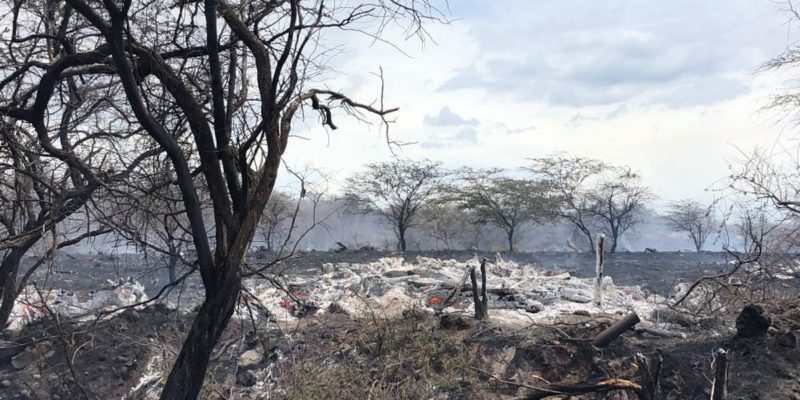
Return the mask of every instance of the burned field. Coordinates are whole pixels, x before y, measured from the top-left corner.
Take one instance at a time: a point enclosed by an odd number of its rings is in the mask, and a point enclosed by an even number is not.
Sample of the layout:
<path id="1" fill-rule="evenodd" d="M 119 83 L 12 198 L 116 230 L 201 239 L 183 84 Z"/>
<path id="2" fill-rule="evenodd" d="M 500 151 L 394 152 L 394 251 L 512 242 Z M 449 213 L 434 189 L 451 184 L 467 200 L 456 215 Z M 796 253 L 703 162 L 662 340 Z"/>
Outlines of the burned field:
<path id="1" fill-rule="evenodd" d="M 670 308 L 685 283 L 732 268 L 731 260 L 722 253 L 620 253 L 607 257 L 603 307 L 593 304 L 593 257 L 568 253 L 517 254 L 511 257 L 485 254 L 487 320 L 476 321 L 472 284 L 465 273 L 475 268 L 479 282 L 482 256 L 463 252 L 406 254 L 402 257 L 382 252 L 307 252 L 274 267 L 283 273 L 248 281 L 234 316 L 214 352 L 200 398 L 305 399 L 340 398 L 465 399 L 470 398 L 709 399 L 715 375 L 714 352 L 721 348 L 728 352 L 728 399 L 793 399 L 800 396 L 800 350 L 796 347 L 800 316 L 793 278 L 779 281 L 783 290 L 739 316 L 745 304 L 759 303 L 754 290 L 748 298 L 733 288 L 709 296 L 691 295 L 683 307 Z M 5 331 L 0 356 L 0 392 L 3 398 L 155 398 L 192 322 L 202 289 L 198 282 L 189 281 L 159 301 L 124 309 L 154 295 L 164 270 L 153 270 L 127 256 L 78 256 L 52 270 L 51 284 L 61 290 L 49 303 L 38 304 L 43 313 L 17 329 Z M 598 345 L 597 336 L 633 311 L 642 321 L 605 344 Z M 97 280 L 135 277 L 146 285 L 120 285 L 89 293 L 83 287 L 98 287 L 97 282 L 81 282 L 93 269 Z M 63 304 L 91 304 L 97 309 L 87 315 Z M 743 274 L 757 277 L 757 270 Z"/>

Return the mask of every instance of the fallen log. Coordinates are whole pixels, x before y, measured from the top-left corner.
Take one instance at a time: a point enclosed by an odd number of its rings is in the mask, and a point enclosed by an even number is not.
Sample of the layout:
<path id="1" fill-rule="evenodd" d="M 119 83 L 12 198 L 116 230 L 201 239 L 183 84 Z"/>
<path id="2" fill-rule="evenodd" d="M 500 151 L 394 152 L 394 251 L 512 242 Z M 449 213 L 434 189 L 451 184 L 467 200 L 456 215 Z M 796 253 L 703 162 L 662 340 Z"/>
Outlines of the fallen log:
<path id="1" fill-rule="evenodd" d="M 641 321 L 639 317 L 635 312 L 631 312 L 596 336 L 592 343 L 593 346 L 598 347 L 604 347 L 624 332 L 628 330 Z"/>
<path id="2" fill-rule="evenodd" d="M 628 380 L 615 378 L 597 382 L 580 384 L 552 383 L 539 387 L 535 388 L 523 397 L 519 397 L 515 400 L 534 400 L 543 399 L 552 396 L 583 394 L 597 392 L 601 393 L 618 390 L 630 390 L 638 393 L 643 389 L 640 384 Z"/>

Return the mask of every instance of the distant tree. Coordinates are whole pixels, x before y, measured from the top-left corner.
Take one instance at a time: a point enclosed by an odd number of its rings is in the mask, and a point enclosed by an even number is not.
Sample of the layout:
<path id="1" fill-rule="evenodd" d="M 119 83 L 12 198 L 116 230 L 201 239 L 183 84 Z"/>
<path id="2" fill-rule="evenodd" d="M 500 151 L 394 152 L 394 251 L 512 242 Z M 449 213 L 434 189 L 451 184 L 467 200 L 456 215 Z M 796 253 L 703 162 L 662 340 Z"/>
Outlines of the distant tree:
<path id="1" fill-rule="evenodd" d="M 159 264 L 163 262 L 169 277 L 169 283 L 177 283 L 180 267 L 190 268 L 196 261 L 193 252 L 193 241 L 189 221 L 177 182 L 177 178 L 170 166 L 170 161 L 162 155 L 143 161 L 120 186 L 93 197 L 87 210 L 89 218 L 114 232 L 113 238 L 125 245 L 133 245 L 148 257 L 155 256 Z M 197 191 L 201 210 L 205 213 L 211 212 L 212 205 L 203 179 L 195 178 L 193 184 Z"/>
<path id="2" fill-rule="evenodd" d="M 368 164 L 363 171 L 355 174 L 346 180 L 345 199 L 350 211 L 368 214 L 376 214 L 382 217 L 392 226 L 398 241 L 397 248 L 401 251 L 407 251 L 406 235 L 407 230 L 419 224 L 419 211 L 441 195 L 444 181 L 451 173 L 441 167 L 439 163 L 429 161 L 395 160 L 396 161 Z"/>
<path id="3" fill-rule="evenodd" d="M 704 244 L 712 232 L 716 224 L 712 206 L 706 206 L 697 201 L 689 199 L 685 199 L 671 203 L 665 217 L 667 224 L 673 231 L 687 234 L 694 244 L 696 251 L 701 252 Z"/>
<path id="4" fill-rule="evenodd" d="M 289 194 L 282 192 L 275 191 L 270 198 L 267 203 L 260 221 L 256 229 L 256 233 L 265 247 L 269 251 L 273 251 L 281 245 L 287 237 L 290 227 L 290 223 L 295 213 L 295 202 Z"/>
<path id="5" fill-rule="evenodd" d="M 463 249 L 472 246 L 475 238 L 476 232 L 481 227 L 477 224 L 473 223 L 475 219 L 468 210 L 464 210 L 448 201 L 443 202 L 435 202 L 421 210 L 420 217 L 422 222 L 420 228 L 424 233 L 435 241 L 435 247 L 438 249 Z"/>
<path id="6" fill-rule="evenodd" d="M 618 246 L 619 240 L 625 232 L 642 220 L 642 215 L 646 205 L 654 196 L 646 186 L 642 185 L 640 175 L 627 167 L 607 167 L 603 173 L 599 181 L 588 195 L 591 213 L 601 222 L 601 228 L 611 239 L 610 253 L 614 253 Z"/>
<path id="7" fill-rule="evenodd" d="M 558 197 L 558 215 L 563 219 L 573 224 L 586 238 L 591 250 L 594 246 L 594 234 L 599 231 L 608 235 L 611 242 L 610 253 L 616 251 L 620 237 L 630 228 L 641 221 L 642 213 L 646 204 L 653 196 L 649 189 L 641 184 L 640 176 L 629 168 L 613 166 L 598 160 L 559 153 L 551 156 L 532 159 L 532 164 L 526 169 L 551 187 Z"/>
<path id="8" fill-rule="evenodd" d="M 554 220 L 557 215 L 556 202 L 546 182 L 529 179 L 515 178 L 504 175 L 502 170 L 466 171 L 463 185 L 456 189 L 453 198 L 462 209 L 469 210 L 475 215 L 476 223 L 493 225 L 503 230 L 506 236 L 509 252 L 513 252 L 516 237 L 523 225 L 529 223 L 541 223 Z"/>
<path id="9" fill-rule="evenodd" d="M 533 173 L 534 177 L 545 182 L 548 186 L 558 197 L 558 206 L 556 210 L 559 217 L 572 224 L 586 239 L 588 243 L 586 250 L 591 251 L 594 247 L 594 235 L 598 225 L 597 216 L 594 210 L 595 205 L 590 195 L 595 189 L 594 182 L 609 166 L 601 161 L 588 158 L 570 156 L 569 154 L 560 153 L 546 157 L 531 159 L 532 163 L 526 169 Z"/>

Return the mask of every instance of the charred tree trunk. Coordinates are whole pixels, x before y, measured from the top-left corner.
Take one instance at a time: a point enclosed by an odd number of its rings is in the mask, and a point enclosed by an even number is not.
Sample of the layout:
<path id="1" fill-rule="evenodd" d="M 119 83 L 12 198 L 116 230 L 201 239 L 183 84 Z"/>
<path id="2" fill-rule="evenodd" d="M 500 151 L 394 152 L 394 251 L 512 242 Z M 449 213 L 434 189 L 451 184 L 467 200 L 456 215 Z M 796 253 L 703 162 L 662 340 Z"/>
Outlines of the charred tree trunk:
<path id="1" fill-rule="evenodd" d="M 0 297 L 2 297 L 2 302 L 0 305 L 0 329 L 4 329 L 9 322 L 18 293 L 17 281 L 17 277 L 22 259 L 29 249 L 38 241 L 38 236 L 36 240 L 30 239 L 20 247 L 12 248 L 5 256 L 0 264 Z"/>
<path id="2" fill-rule="evenodd" d="M 488 320 L 488 300 L 486 292 L 486 286 L 485 259 L 482 259 L 480 267 L 482 276 L 481 295 L 479 298 L 477 280 L 475 268 L 471 268 L 470 275 L 472 287 L 474 307 L 475 311 L 475 320 Z"/>
<path id="3" fill-rule="evenodd" d="M 639 400 L 657 400 L 659 395 L 660 385 L 660 378 L 663 359 L 661 352 L 659 350 L 653 357 L 648 357 L 638 352 L 636 356 L 639 372 L 639 378 L 642 389 L 638 394 Z"/>
<path id="4" fill-rule="evenodd" d="M 711 400 L 727 400 L 728 360 L 728 352 L 721 348 L 714 351 L 714 359 L 713 363 L 715 367 L 715 375 L 712 387 L 711 396 L 710 395 Z"/>
<path id="5" fill-rule="evenodd" d="M 406 232 L 406 227 L 403 225 L 399 225 L 398 228 L 398 250 L 404 253 L 407 249 L 406 238 L 405 236 Z"/>
<path id="6" fill-rule="evenodd" d="M 219 284 L 211 290 L 207 291 L 206 299 L 201 306 L 179 354 L 168 377 L 160 398 L 164 400 L 189 400 L 196 399 L 201 390 L 212 351 L 228 323 L 234 311 L 241 288 L 241 284 L 238 265 L 232 265 L 222 264 L 218 270 L 225 271 L 221 275 Z"/>

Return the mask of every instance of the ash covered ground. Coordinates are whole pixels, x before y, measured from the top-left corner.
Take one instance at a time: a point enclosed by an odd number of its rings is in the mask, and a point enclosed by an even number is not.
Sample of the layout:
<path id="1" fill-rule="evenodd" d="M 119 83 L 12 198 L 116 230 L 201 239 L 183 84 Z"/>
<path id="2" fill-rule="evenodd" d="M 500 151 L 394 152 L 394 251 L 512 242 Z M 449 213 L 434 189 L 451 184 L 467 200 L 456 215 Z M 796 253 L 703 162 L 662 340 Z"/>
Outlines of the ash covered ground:
<path id="1" fill-rule="evenodd" d="M 691 281 L 703 275 L 716 273 L 730 264 L 731 257 L 725 252 L 661 252 L 655 253 L 633 252 L 622 252 L 607 255 L 605 261 L 605 274 L 613 278 L 614 282 L 624 285 L 639 285 L 666 296 L 678 282 Z M 67 290 L 94 290 L 98 283 L 110 280 L 133 278 L 140 282 L 149 294 L 153 294 L 168 282 L 168 274 L 165 268 L 159 268 L 159 260 L 135 254 L 66 255 L 62 253 L 58 256 L 50 269 L 43 268 L 35 275 L 39 282 L 46 282 L 50 285 Z M 361 251 L 331 252 L 315 251 L 303 253 L 289 259 L 273 269 L 289 276 L 317 274 L 324 263 L 367 263 L 395 254 L 388 251 L 365 250 Z M 502 254 L 503 259 L 517 262 L 521 265 L 535 265 L 542 268 L 569 272 L 578 277 L 592 277 L 595 273 L 595 259 L 593 253 L 549 252 L 545 253 L 528 253 Z M 495 258 L 496 253 L 464 251 L 409 251 L 404 254 L 404 259 L 413 260 L 418 256 L 448 260 L 465 261 L 477 257 Z M 250 261 L 256 265 L 261 260 L 257 257 L 251 257 Z M 35 261 L 29 259 L 23 269 Z M 269 254 L 260 259 L 270 259 Z"/>
<path id="2" fill-rule="evenodd" d="M 731 268 L 731 258 L 722 253 L 618 253 L 606 257 L 603 307 L 592 305 L 593 255 L 564 253 L 477 254 L 472 252 L 408 252 L 403 255 L 368 250 L 360 251 L 304 253 L 266 270 L 270 280 L 253 276 L 245 281 L 247 290 L 214 356 L 203 398 L 292 399 L 321 398 L 499 398 L 524 396 L 547 382 L 585 383 L 613 379 L 636 380 L 639 368 L 634 354 L 663 358 L 661 391 L 664 399 L 708 398 L 711 352 L 721 346 L 733 351 L 731 398 L 800 399 L 799 354 L 796 333 L 800 314 L 796 301 L 766 310 L 773 316 L 769 334 L 748 338 L 737 337 L 733 315 L 741 302 L 710 301 L 716 317 L 670 312 L 669 302 L 700 276 L 716 274 Z M 133 255 L 60 255 L 49 269 L 40 271 L 15 330 L 6 331 L 0 357 L 0 393 L 5 398 L 155 398 L 166 371 L 178 350 L 202 291 L 194 277 L 176 287 L 164 300 L 97 318 L 99 310 L 110 311 L 149 299 L 166 283 L 167 272 L 155 260 Z M 474 306 L 468 281 L 448 304 L 438 307 L 461 282 L 467 268 L 476 267 L 485 256 L 490 320 L 481 324 L 472 318 Z M 643 321 L 603 349 L 592 347 L 591 339 L 630 310 L 636 312 Z M 577 396 L 577 398 L 636 398 L 624 390 Z M 795 296 L 796 279 L 780 280 L 784 295 Z M 708 299 L 693 295 L 686 303 L 702 308 Z M 264 258 L 253 257 L 249 262 L 256 268 Z M 37 301 L 49 304 L 45 312 L 37 308 Z"/>

